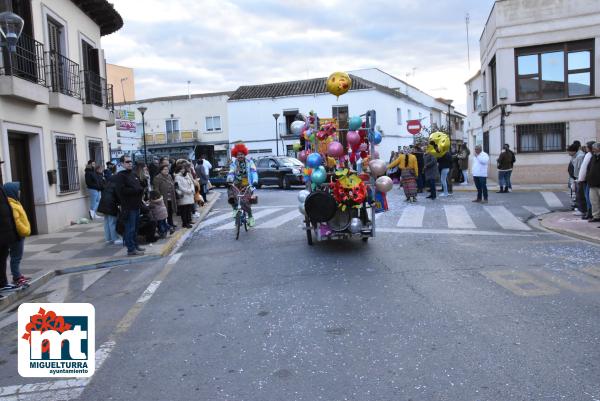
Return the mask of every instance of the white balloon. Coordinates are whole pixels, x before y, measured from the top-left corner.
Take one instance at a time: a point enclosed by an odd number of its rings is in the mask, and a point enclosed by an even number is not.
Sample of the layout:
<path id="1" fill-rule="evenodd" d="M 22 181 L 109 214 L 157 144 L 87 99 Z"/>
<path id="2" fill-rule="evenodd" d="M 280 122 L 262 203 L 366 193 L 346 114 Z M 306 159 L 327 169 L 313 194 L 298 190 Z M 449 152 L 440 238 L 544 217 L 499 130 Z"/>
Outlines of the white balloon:
<path id="1" fill-rule="evenodd" d="M 290 129 L 292 134 L 298 136 L 300 135 L 305 126 L 305 122 L 303 121 L 295 121 L 291 124 Z"/>
<path id="2" fill-rule="evenodd" d="M 374 159 L 369 162 L 369 166 L 371 173 L 372 177 L 378 177 L 382 176 L 386 173 L 387 169 L 387 164 L 382 160 L 378 159 Z"/>
<path id="3" fill-rule="evenodd" d="M 376 181 L 376 187 L 378 191 L 385 193 L 389 192 L 393 187 L 393 182 L 391 178 L 387 176 L 380 176 Z"/>
<path id="4" fill-rule="evenodd" d="M 300 203 L 298 206 L 298 211 L 299 209 L 300 213 L 306 216 L 306 212 L 305 210 L 304 203 Z"/>
<path id="5" fill-rule="evenodd" d="M 305 202 L 306 198 L 310 193 L 308 190 L 303 190 L 298 193 L 298 201 L 302 204 Z"/>

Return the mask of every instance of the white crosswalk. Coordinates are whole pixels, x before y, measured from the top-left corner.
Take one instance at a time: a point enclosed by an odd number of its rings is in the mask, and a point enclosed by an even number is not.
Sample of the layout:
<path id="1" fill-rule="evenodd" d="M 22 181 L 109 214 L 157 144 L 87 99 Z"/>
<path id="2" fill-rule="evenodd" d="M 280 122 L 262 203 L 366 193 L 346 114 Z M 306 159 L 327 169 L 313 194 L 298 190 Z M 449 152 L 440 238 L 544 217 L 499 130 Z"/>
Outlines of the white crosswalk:
<path id="1" fill-rule="evenodd" d="M 475 224 L 469 215 L 464 205 L 445 205 L 444 208 L 446 216 L 447 222 L 449 228 L 470 229 L 476 228 Z"/>
<path id="2" fill-rule="evenodd" d="M 425 211 L 425 206 L 411 206 L 403 209 L 401 217 L 397 224 L 398 227 L 422 227 Z"/>
<path id="3" fill-rule="evenodd" d="M 509 230 L 522 230 L 527 231 L 532 229 L 516 217 L 503 206 L 486 206 L 484 208 L 497 223 L 503 228 Z"/>
<path id="4" fill-rule="evenodd" d="M 541 192 L 541 194 L 548 206 L 556 208 L 557 207 L 563 207 L 562 203 L 556 194 L 552 192 Z"/>
<path id="5" fill-rule="evenodd" d="M 282 210 L 282 208 L 274 208 L 272 209 L 264 209 L 260 211 L 252 213 L 254 218 L 256 222 L 257 221 L 267 216 L 278 212 Z M 215 230 L 222 230 L 233 229 L 234 227 L 235 222 L 233 220 L 232 216 L 231 211 L 227 213 L 229 218 L 232 220 L 228 223 L 215 228 Z"/>

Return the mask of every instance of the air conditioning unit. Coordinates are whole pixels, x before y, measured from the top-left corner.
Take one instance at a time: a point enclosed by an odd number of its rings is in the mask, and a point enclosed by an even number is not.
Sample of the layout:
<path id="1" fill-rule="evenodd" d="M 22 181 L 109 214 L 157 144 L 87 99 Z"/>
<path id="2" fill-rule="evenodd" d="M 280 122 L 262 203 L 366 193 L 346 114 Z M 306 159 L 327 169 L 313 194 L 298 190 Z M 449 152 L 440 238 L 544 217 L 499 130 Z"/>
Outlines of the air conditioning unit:
<path id="1" fill-rule="evenodd" d="M 487 92 L 483 92 L 479 94 L 478 98 L 477 111 L 479 115 L 485 115 L 488 113 L 487 100 Z"/>

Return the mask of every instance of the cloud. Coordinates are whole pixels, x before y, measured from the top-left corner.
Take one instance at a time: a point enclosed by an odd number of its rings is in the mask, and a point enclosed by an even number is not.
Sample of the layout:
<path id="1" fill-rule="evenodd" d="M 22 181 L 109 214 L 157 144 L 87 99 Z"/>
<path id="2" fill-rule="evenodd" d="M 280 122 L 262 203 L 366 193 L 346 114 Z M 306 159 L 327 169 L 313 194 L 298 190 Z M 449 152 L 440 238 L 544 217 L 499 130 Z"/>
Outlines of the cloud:
<path id="1" fill-rule="evenodd" d="M 173 0 L 169 2 L 150 0 L 141 3 L 135 0 L 114 0 L 115 6 L 124 18 L 125 26 L 118 32 L 102 39 L 108 62 L 135 68 L 136 93 L 139 98 L 187 93 L 187 81 L 191 80 L 192 93 L 235 90 L 238 86 L 327 76 L 332 71 L 376 67 L 409 82 L 432 95 L 455 99 L 455 104 L 464 111 L 466 102 L 465 82 L 479 66 L 478 38 L 494 0 L 470 0 L 462 1 L 432 0 L 425 2 L 414 0 L 374 0 L 368 3 L 356 0 L 299 0 L 292 2 L 277 0 Z M 465 17 L 467 11 L 471 14 L 470 38 L 472 69 L 467 68 Z M 415 74 L 407 77 L 414 67 Z"/>

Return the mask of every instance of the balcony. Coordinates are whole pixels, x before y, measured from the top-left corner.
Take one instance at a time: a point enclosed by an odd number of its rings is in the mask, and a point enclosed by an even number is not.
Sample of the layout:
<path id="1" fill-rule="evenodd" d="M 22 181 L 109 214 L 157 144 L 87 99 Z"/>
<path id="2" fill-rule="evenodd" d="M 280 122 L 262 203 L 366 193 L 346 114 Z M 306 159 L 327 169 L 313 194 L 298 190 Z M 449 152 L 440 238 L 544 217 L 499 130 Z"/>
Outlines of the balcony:
<path id="1" fill-rule="evenodd" d="M 24 34 L 18 40 L 15 51 L 9 53 L 6 47 L 0 47 L 0 96 L 5 96 L 35 104 L 49 104 L 49 95 L 46 80 L 46 72 L 44 60 L 43 44 Z"/>
<path id="2" fill-rule="evenodd" d="M 73 114 L 82 114 L 83 110 L 83 106 L 81 100 L 81 90 L 80 69 L 78 64 L 55 51 L 47 52 L 48 70 L 50 74 L 50 96 L 49 109 L 62 111 Z"/>
<path id="3" fill-rule="evenodd" d="M 111 111 L 114 112 L 113 91 L 112 85 L 107 85 L 106 79 L 102 78 L 96 73 L 92 71 L 84 71 L 82 72 L 84 87 L 84 99 L 83 114 L 85 118 L 101 121 L 110 122 L 110 117 Z"/>

